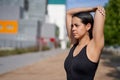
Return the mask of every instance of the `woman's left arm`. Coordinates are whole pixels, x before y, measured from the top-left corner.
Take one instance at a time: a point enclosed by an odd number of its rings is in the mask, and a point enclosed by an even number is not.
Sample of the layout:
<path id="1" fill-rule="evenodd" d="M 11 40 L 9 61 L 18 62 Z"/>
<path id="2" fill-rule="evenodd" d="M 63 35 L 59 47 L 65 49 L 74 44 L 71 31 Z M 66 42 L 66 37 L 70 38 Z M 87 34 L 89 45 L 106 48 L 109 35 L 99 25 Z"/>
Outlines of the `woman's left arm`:
<path id="1" fill-rule="evenodd" d="M 99 6 L 98 6 L 95 12 L 94 20 L 93 31 L 93 37 L 94 47 L 100 51 L 103 49 L 104 45 L 104 29 L 105 15 L 105 11 L 103 7 Z"/>

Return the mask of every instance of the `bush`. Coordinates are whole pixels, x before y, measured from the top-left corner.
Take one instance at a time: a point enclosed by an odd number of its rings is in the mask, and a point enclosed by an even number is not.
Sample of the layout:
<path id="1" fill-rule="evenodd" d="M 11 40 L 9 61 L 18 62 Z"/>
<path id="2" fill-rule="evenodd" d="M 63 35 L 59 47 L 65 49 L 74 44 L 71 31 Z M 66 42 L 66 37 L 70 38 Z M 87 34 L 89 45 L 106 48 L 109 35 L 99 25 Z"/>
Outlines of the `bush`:
<path id="1" fill-rule="evenodd" d="M 3 56 L 7 56 L 11 55 L 22 54 L 30 52 L 34 52 L 38 51 L 37 47 L 30 47 L 28 48 L 18 48 L 11 50 L 0 50 L 0 57 Z"/>

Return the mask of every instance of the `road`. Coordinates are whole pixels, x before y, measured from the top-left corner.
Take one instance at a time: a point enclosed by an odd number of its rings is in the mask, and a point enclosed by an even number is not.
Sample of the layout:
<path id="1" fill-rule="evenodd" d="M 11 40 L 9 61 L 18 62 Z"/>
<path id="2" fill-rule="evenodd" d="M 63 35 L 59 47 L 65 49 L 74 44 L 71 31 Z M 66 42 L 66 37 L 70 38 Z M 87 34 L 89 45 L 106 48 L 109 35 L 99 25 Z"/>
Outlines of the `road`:
<path id="1" fill-rule="evenodd" d="M 59 49 L 53 49 L 48 51 L 38 52 L 31 53 L 19 55 L 10 56 L 6 57 L 1 57 L 0 60 L 0 74 L 2 74 L 8 72 L 9 72 L 18 68 L 24 67 L 25 66 L 30 65 L 41 60 L 51 56 L 53 56 L 59 53 L 65 51 L 63 50 L 62 50 L 58 48 Z"/>
<path id="2" fill-rule="evenodd" d="M 66 76 L 64 68 L 64 61 L 68 53 L 68 50 L 62 51 L 63 50 L 59 50 L 57 51 L 53 50 L 53 52 L 57 52 L 54 55 L 47 57 L 43 59 L 39 60 L 38 61 L 33 63 L 34 64 L 29 65 L 19 68 L 18 68 L 15 70 L 11 71 L 7 73 L 1 74 L 0 76 L 0 80 L 66 80 Z M 95 76 L 95 80 L 120 80 L 118 79 L 120 78 L 116 79 L 116 76 L 111 75 L 113 74 L 117 74 L 116 71 L 116 69 L 114 67 L 110 66 L 107 65 L 106 62 L 109 62 L 109 57 L 108 59 L 104 54 L 101 58 L 98 69 L 97 68 L 97 72 Z M 103 57 L 105 56 L 105 58 Z"/>

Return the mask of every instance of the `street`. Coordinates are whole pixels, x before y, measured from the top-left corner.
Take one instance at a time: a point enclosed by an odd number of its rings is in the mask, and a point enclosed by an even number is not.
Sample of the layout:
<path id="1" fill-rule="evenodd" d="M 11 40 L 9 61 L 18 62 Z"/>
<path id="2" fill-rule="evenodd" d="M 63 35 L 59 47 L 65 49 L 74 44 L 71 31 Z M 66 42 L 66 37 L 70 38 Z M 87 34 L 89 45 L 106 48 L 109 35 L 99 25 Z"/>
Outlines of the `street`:
<path id="1" fill-rule="evenodd" d="M 53 56 L 50 56 L 43 59 L 39 61 L 33 63 L 33 64 L 22 67 L 7 73 L 1 74 L 0 76 L 0 80 L 66 80 L 66 74 L 64 68 L 64 61 L 68 53 L 68 50 L 65 50 L 61 52 L 56 52 L 58 53 Z M 115 71 L 116 73 L 116 69 L 113 67 L 105 65 L 105 62 L 109 61 L 108 58 L 104 59 L 103 56 L 105 55 L 103 55 L 100 61 L 99 66 L 97 72 L 95 76 L 95 80 L 119 80 L 115 78 L 117 77 L 110 75 L 111 74 L 116 74 Z"/>

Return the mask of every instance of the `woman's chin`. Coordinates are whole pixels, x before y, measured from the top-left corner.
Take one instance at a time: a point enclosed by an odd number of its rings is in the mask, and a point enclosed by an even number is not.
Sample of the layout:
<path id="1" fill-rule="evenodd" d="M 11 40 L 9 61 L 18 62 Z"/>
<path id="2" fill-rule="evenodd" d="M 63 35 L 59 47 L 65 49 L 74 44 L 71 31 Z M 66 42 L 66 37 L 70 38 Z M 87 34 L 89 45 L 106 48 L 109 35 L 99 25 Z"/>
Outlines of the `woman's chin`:
<path id="1" fill-rule="evenodd" d="M 74 36 L 75 39 L 79 39 L 79 37 L 78 36 Z"/>

